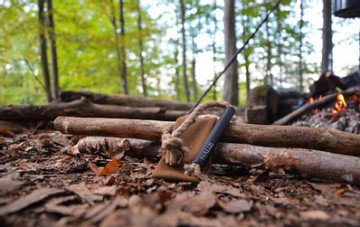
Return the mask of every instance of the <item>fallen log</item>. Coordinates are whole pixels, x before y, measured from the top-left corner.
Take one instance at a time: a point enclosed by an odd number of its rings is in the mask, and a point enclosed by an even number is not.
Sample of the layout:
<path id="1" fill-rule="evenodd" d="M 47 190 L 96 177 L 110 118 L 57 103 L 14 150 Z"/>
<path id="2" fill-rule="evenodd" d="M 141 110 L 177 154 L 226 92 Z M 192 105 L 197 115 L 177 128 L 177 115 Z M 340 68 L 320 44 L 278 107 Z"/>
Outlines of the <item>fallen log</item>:
<path id="1" fill-rule="evenodd" d="M 291 147 L 312 149 L 348 155 L 360 156 L 360 135 L 349 133 L 324 129 L 290 126 L 255 125 L 239 123 L 229 125 L 225 131 L 221 141 L 225 142 L 253 144 L 254 145 L 276 147 Z M 163 132 L 172 128 L 175 122 L 147 120 L 116 119 L 96 118 L 92 118 L 58 117 L 54 123 L 56 129 L 64 133 L 71 134 L 91 135 L 102 136 L 112 136 L 124 138 L 134 138 L 152 140 L 160 140 Z"/>
<path id="2" fill-rule="evenodd" d="M 192 103 L 175 102 L 175 101 L 155 99 L 151 98 L 137 97 L 125 95 L 108 95 L 97 93 L 88 92 L 80 91 L 62 91 L 60 94 L 61 101 L 65 102 L 69 102 L 77 100 L 81 98 L 81 97 L 85 97 L 94 103 L 103 104 L 118 105 L 136 107 L 161 107 L 165 108 L 169 110 L 188 110 L 192 107 Z"/>
<path id="3" fill-rule="evenodd" d="M 294 111 L 282 118 L 274 122 L 273 125 L 286 125 L 298 119 L 303 115 L 309 111 L 329 104 L 335 102 L 337 94 L 333 94 L 325 96 L 321 99 L 317 99 L 312 103 L 308 103 L 303 106 L 300 108 Z M 358 87 L 354 87 L 347 89 L 346 91 L 340 92 L 345 96 L 351 96 L 355 94 L 360 95 L 360 86 L 356 86 Z"/>
<path id="4" fill-rule="evenodd" d="M 4 105 L 0 106 L 0 120 L 17 120 L 26 121 L 49 120 L 53 120 L 59 116 L 96 117 L 119 118 L 155 119 L 158 120 L 175 120 L 179 117 L 185 115 L 186 111 L 166 110 L 160 107 L 143 107 L 145 108 L 111 105 L 107 105 L 95 104 L 83 97 L 82 98 L 68 103 L 52 103 L 38 106 L 28 105 Z"/>
<path id="5" fill-rule="evenodd" d="M 322 151 L 296 148 L 273 148 L 242 144 L 226 143 L 219 143 L 216 148 L 215 156 L 213 159 L 215 163 L 239 166 L 250 168 L 270 169 L 274 171 L 282 168 L 285 172 L 297 174 L 305 178 L 316 178 L 342 182 L 343 181 L 359 185 L 360 183 L 360 158 L 343 155 L 327 153 Z M 147 158 L 151 160 L 159 160 L 159 150 L 161 146 L 160 142 L 155 142 L 146 140 L 128 139 L 130 147 L 126 154 L 133 157 L 142 158 Z M 104 146 L 104 149 L 109 149 L 108 145 L 111 144 L 110 149 L 114 150 L 118 150 L 117 145 L 122 143 L 124 139 L 111 137 L 87 137 L 78 142 L 79 152 L 88 152 L 90 147 L 99 147 Z"/>

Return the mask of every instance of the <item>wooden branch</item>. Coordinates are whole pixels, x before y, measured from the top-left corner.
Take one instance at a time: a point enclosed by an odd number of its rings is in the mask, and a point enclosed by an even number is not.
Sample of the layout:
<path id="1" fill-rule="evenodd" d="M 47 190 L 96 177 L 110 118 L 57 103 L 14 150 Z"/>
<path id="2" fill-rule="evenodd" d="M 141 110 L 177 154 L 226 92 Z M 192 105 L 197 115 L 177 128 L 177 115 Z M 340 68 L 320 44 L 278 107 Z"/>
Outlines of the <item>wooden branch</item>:
<path id="1" fill-rule="evenodd" d="M 160 107 L 148 107 L 144 108 L 113 105 L 107 105 L 95 104 L 83 97 L 84 98 L 67 103 L 52 103 L 45 105 L 38 106 L 28 105 L 6 105 L 0 106 L 0 120 L 19 120 L 26 121 L 49 120 L 53 120 L 59 116 L 96 117 L 119 118 L 155 119 L 160 120 L 174 120 L 187 113 L 184 111 L 166 110 Z"/>
<path id="2" fill-rule="evenodd" d="M 299 118 L 310 110 L 324 106 L 331 103 L 335 101 L 336 99 L 337 94 L 332 94 L 316 100 L 312 103 L 308 103 L 306 104 L 302 107 L 294 111 L 282 118 L 274 122 L 273 125 L 286 125 Z M 358 87 L 354 87 L 347 89 L 346 91 L 340 92 L 345 96 L 350 96 L 356 94 L 360 95 L 360 86 L 356 86 Z"/>
<path id="3" fill-rule="evenodd" d="M 85 97 L 94 103 L 103 104 L 118 105 L 136 107 L 162 107 L 168 110 L 188 110 L 192 107 L 192 103 L 185 103 L 166 100 L 155 99 L 151 98 L 137 97 L 125 95 L 108 95 L 96 93 L 76 91 L 62 91 L 60 95 L 61 101 L 65 102 L 69 102 L 82 98 L 80 97 Z"/>
<path id="4" fill-rule="evenodd" d="M 229 124 L 229 126 L 225 131 L 221 141 L 236 143 L 242 143 L 265 146 L 276 147 L 290 147 L 314 149 L 349 155 L 360 156 L 360 135 L 349 133 L 316 128 L 312 128 L 292 126 L 253 125 L 243 123 Z M 135 138 L 153 140 L 160 140 L 163 132 L 171 128 L 174 124 L 174 122 L 123 119 L 87 118 L 63 117 L 58 117 L 55 121 L 55 128 L 63 133 L 89 135 L 104 136 L 112 136 L 126 138 Z"/>
<path id="5" fill-rule="evenodd" d="M 242 144 L 224 143 L 217 144 L 214 160 L 217 163 L 240 166 L 248 168 L 255 168 L 276 170 L 281 168 L 290 173 L 294 173 L 306 178 L 317 178 L 335 181 L 344 181 L 359 185 L 360 183 L 360 158 L 343 155 L 327 153 L 323 151 L 293 148 L 273 148 Z M 131 148 L 126 152 L 126 155 L 139 158 L 147 158 L 151 160 L 159 160 L 159 155 L 160 143 L 146 140 L 128 139 Z M 85 147 L 97 147 L 103 145 L 105 149 L 109 149 L 103 144 L 112 144 L 113 146 L 121 143 L 123 139 L 111 137 L 86 137 L 85 139 L 78 142 L 80 152 L 87 152 L 91 149 Z M 111 150 L 119 150 L 116 147 L 112 147 Z"/>

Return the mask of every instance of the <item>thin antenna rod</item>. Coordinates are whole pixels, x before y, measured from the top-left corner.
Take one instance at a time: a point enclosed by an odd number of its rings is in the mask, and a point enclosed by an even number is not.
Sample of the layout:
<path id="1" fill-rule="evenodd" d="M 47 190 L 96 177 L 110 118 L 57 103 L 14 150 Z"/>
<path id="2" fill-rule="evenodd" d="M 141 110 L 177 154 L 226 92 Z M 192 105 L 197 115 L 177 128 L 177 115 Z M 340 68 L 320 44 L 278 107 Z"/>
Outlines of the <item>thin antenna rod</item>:
<path id="1" fill-rule="evenodd" d="M 255 30 L 249 37 L 245 42 L 243 45 L 235 54 L 220 73 L 214 80 L 212 83 L 208 88 L 202 95 L 193 105 L 189 111 L 188 114 L 189 114 L 199 105 L 202 100 L 215 85 L 218 80 L 226 71 L 237 58 L 237 57 L 245 48 L 248 44 L 251 39 L 253 39 L 256 34 L 262 26 L 268 19 L 271 13 L 278 7 L 281 2 L 281 0 L 279 0 L 274 6 L 267 14 L 260 24 L 259 24 Z"/>

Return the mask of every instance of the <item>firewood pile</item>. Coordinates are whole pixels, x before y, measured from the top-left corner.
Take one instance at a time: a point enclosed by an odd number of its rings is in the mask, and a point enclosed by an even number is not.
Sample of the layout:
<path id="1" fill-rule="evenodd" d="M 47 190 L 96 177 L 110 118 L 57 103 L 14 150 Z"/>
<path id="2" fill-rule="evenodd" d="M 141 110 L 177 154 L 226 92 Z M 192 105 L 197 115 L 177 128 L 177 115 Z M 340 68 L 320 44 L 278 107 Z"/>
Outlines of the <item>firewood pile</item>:
<path id="1" fill-rule="evenodd" d="M 199 225 L 212 226 L 245 224 L 249 225 L 272 224 L 324 224 L 359 225 L 360 215 L 357 205 L 360 201 L 360 148 L 360 137 L 356 133 L 356 122 L 348 112 L 355 112 L 359 117 L 358 108 L 346 109 L 343 102 L 339 107 L 341 111 L 336 112 L 331 102 L 339 102 L 335 95 L 325 96 L 305 105 L 301 111 L 290 116 L 285 122 L 293 122 L 302 117 L 313 115 L 346 122 L 345 130 L 335 130 L 318 127 L 309 127 L 273 125 L 254 125 L 244 123 L 238 115 L 244 112 L 239 108 L 237 118 L 228 126 L 216 148 L 209 175 L 202 176 L 200 183 L 170 182 L 152 177 L 152 172 L 160 158 L 161 136 L 174 126 L 174 120 L 185 113 L 192 104 L 121 96 L 107 96 L 93 93 L 63 92 L 61 98 L 63 102 L 39 106 L 0 106 L 0 149 L 0 224 L 33 226 L 52 225 L 70 225 L 105 226 L 123 225 L 152 226 Z M 359 90 L 352 89 L 342 92 L 347 106 L 353 106 L 352 101 L 346 100 Z M 247 115 L 259 110 L 249 108 Z"/>

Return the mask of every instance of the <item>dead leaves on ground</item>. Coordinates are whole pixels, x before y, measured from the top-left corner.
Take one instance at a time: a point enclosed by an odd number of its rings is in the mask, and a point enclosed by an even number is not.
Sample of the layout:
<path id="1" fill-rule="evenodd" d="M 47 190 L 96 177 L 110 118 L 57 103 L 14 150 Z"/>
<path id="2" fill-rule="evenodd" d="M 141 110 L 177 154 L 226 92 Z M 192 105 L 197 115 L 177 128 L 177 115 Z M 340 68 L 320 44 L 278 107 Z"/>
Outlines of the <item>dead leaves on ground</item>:
<path id="1" fill-rule="evenodd" d="M 175 226 L 179 225 L 214 226 L 261 225 L 282 224 L 287 225 L 317 223 L 359 225 L 360 215 L 360 191 L 348 185 L 310 182 L 289 175 L 275 174 L 279 169 L 289 170 L 296 167 L 297 161 L 290 158 L 284 153 L 264 158 L 266 168 L 274 172 L 262 171 L 244 171 L 228 169 L 235 174 L 212 174 L 211 177 L 206 177 L 198 184 L 168 182 L 152 178 L 151 173 L 156 163 L 152 163 L 145 160 L 127 157 L 119 160 L 123 151 L 114 152 L 99 150 L 102 154 L 87 152 L 71 152 L 67 149 L 74 145 L 75 139 L 55 133 L 17 135 L 12 138 L 0 138 L 1 155 L 0 160 L 0 210 L 6 223 L 17 224 L 16 220 L 21 220 L 31 226 L 47 223 L 55 225 L 117 226 L 121 225 L 144 226 Z"/>

